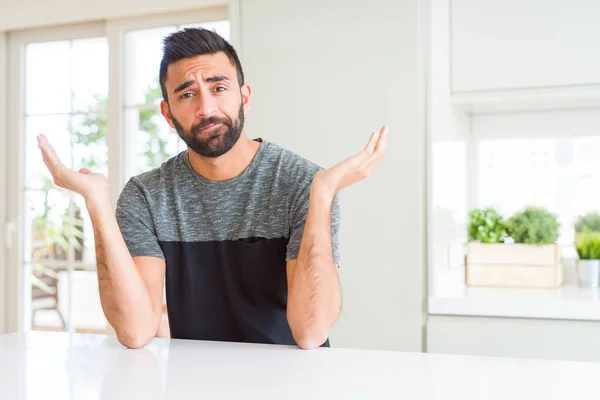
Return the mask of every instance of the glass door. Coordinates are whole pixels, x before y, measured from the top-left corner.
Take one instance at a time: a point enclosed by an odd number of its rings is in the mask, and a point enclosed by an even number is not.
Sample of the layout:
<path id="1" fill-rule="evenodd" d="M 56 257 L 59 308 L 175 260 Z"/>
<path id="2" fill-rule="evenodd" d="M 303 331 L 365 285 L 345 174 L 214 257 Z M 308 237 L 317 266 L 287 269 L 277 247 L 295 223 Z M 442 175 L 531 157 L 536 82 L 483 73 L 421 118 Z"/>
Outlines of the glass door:
<path id="1" fill-rule="evenodd" d="M 16 262 L 19 267 L 19 329 L 45 330 L 96 333 L 104 333 L 110 329 L 101 309 L 98 290 L 93 232 L 82 197 L 55 186 L 51 176 L 43 162 L 36 138 L 40 133 L 46 134 L 65 165 L 75 170 L 85 167 L 108 175 L 106 130 L 108 83 L 108 47 L 106 37 L 87 34 L 77 38 L 78 31 L 65 29 L 64 35 L 77 37 L 58 40 L 48 40 L 42 32 L 25 39 L 17 38 L 12 47 L 19 50 L 20 58 L 11 60 L 21 76 L 20 109 L 11 127 L 11 135 L 18 134 L 19 162 L 14 177 L 18 189 L 16 195 L 18 244 Z"/>

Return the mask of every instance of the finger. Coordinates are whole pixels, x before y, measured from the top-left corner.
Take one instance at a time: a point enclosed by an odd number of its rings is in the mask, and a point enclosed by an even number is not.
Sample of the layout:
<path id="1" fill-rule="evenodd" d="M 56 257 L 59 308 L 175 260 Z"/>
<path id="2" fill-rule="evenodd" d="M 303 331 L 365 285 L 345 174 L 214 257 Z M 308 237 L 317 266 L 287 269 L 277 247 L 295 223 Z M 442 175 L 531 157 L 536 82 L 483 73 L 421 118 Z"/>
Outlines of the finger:
<path id="1" fill-rule="evenodd" d="M 38 139 L 38 147 L 41 149 L 44 162 L 50 171 L 51 173 L 55 169 L 56 165 L 60 164 L 60 160 L 56 152 L 49 142 L 45 134 L 40 134 L 37 139 Z"/>
<path id="2" fill-rule="evenodd" d="M 372 153 L 375 147 L 377 140 L 377 136 L 376 132 L 372 132 L 368 143 L 367 144 L 364 150 L 365 151 L 371 153 Z"/>
<path id="3" fill-rule="evenodd" d="M 38 137 L 38 147 L 41 148 L 43 160 L 53 178 L 55 184 L 60 187 L 69 188 L 76 178 L 77 173 L 71 170 L 62 164 L 56 152 L 47 139 L 46 135 L 40 134 Z"/>
<path id="4" fill-rule="evenodd" d="M 385 125 L 381 128 L 380 132 L 379 137 L 375 146 L 374 151 L 377 153 L 382 152 L 385 150 L 386 142 L 388 131 L 388 127 Z"/>
<path id="5" fill-rule="evenodd" d="M 86 168 L 82 168 L 78 171 L 81 173 L 86 175 L 92 173 L 92 171 Z"/>

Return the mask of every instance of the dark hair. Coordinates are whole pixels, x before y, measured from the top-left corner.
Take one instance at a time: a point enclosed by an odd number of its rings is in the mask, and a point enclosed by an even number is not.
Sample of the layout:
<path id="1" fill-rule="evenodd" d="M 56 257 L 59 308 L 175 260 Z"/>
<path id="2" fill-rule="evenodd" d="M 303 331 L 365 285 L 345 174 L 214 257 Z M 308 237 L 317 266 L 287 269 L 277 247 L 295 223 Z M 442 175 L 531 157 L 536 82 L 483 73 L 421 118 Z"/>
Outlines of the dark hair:
<path id="1" fill-rule="evenodd" d="M 169 35 L 163 41 L 163 57 L 161 61 L 159 75 L 159 80 L 164 101 L 168 101 L 167 92 L 165 86 L 167 71 L 169 65 L 182 59 L 202 55 L 210 55 L 222 52 L 226 54 L 232 64 L 236 68 L 238 81 L 241 87 L 244 83 L 244 76 L 240 61 L 234 48 L 223 38 L 215 32 L 202 28 L 186 28 Z"/>

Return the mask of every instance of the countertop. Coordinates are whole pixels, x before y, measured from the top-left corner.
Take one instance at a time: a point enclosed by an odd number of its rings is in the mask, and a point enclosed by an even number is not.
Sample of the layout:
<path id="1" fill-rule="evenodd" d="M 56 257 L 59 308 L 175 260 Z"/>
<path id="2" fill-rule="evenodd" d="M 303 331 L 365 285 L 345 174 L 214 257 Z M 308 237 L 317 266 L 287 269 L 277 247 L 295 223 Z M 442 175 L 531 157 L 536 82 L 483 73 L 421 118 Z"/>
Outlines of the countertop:
<path id="1" fill-rule="evenodd" d="M 26 332 L 0 336 L 0 399 L 298 399 L 411 399 L 492 400 L 597 398 L 600 364 L 569 362 L 408 353 L 388 351 L 338 349 L 334 348 L 304 351 L 294 347 L 283 346 L 179 340 L 156 339 L 144 349 L 132 350 L 121 347 L 114 336 L 37 332 Z"/>
<path id="2" fill-rule="evenodd" d="M 583 288 L 571 283 L 567 283 L 556 289 L 495 288 L 465 286 L 464 279 L 464 269 L 457 270 L 436 274 L 436 278 L 430 285 L 430 293 L 428 297 L 428 313 L 434 315 L 480 316 L 495 317 L 522 318 L 555 319 L 591 321 L 600 321 L 600 288 Z"/>
<path id="3" fill-rule="evenodd" d="M 429 314 L 440 315 L 481 316 L 517 318 L 558 319 L 590 321 L 600 321 L 600 288 L 582 288 L 575 286 L 565 286 L 555 289 L 521 289 L 499 288 L 467 287 L 453 293 L 438 294 L 428 297 L 428 308 Z"/>

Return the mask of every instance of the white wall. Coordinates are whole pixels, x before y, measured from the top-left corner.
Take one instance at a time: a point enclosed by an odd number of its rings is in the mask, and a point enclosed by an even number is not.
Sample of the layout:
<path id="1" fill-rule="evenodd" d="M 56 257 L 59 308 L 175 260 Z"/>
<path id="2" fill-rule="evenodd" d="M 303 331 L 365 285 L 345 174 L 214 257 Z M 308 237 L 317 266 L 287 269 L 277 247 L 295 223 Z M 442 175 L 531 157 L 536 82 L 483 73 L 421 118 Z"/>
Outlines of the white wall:
<path id="1" fill-rule="evenodd" d="M 172 0 L 168 1 L 154 0 L 104 0 L 100 1 L 86 0 L 22 0 L 18 1 L 8 0 L 0 0 L 0 31 L 4 31 L 41 26 L 56 25 L 87 21 L 94 21 L 112 18 L 118 18 L 139 15 L 155 14 L 190 9 L 195 9 L 210 5 L 227 3 L 227 0 Z"/>
<path id="2" fill-rule="evenodd" d="M 430 316 L 427 325 L 427 336 L 428 352 L 438 353 L 506 357 L 531 358 L 600 362 L 600 322 L 587 321 L 550 320 L 530 319 L 472 317 L 443 316 Z"/>
<path id="3" fill-rule="evenodd" d="M 342 193 L 341 250 L 341 278 L 344 295 L 343 313 L 332 334 L 332 345 L 339 347 L 379 348 L 420 351 L 422 342 L 422 322 L 424 230 L 424 166 L 425 136 L 419 115 L 420 81 L 418 61 L 417 0 L 328 1 L 256 0 L 241 3 L 243 63 L 250 84 L 254 86 L 252 111 L 248 118 L 248 131 L 251 136 L 263 136 L 293 150 L 326 167 L 364 148 L 370 132 L 387 123 L 390 128 L 388 155 L 384 165 L 366 181 Z"/>
<path id="4" fill-rule="evenodd" d="M 452 29 L 451 33 L 452 53 L 453 91 L 467 91 L 500 90 L 526 88 L 553 87 L 593 84 L 600 85 L 600 53 L 598 49 L 600 4 L 597 0 L 452 0 Z"/>

